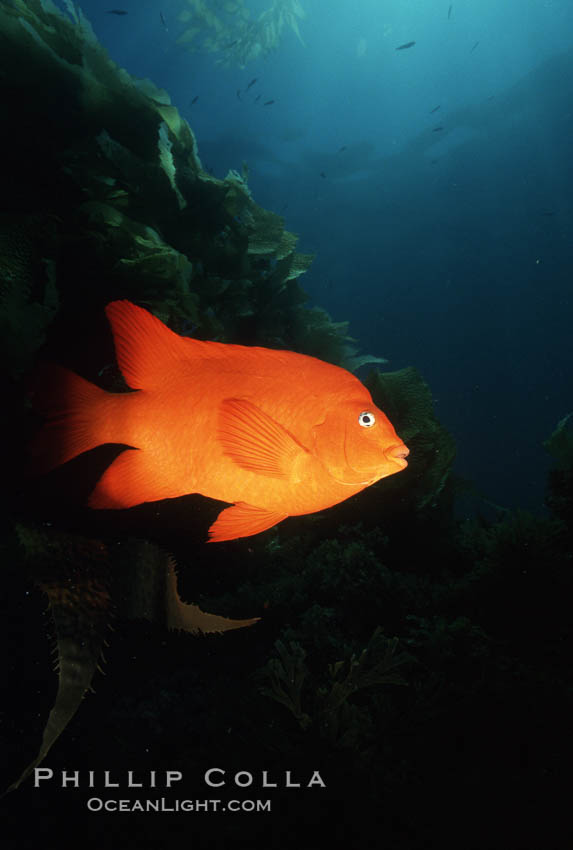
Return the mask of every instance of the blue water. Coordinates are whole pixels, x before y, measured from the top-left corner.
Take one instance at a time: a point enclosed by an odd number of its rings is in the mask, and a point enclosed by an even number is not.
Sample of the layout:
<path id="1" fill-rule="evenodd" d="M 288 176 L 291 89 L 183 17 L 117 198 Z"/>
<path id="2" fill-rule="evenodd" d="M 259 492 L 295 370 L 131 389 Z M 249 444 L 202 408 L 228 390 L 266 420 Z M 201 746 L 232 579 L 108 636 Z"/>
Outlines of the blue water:
<path id="1" fill-rule="evenodd" d="M 80 4 L 113 58 L 134 75 L 148 77 L 167 90 L 196 133 L 202 164 L 219 176 L 247 161 L 251 190 L 257 203 L 284 215 L 287 229 L 300 234 L 299 250 L 317 254 L 312 268 L 300 281 L 314 302 L 326 308 L 336 320 L 347 319 L 362 351 L 387 357 L 391 370 L 414 364 L 432 387 L 438 416 L 459 445 L 456 472 L 472 481 L 487 498 L 509 507 L 541 508 L 548 460 L 541 444 L 561 417 L 573 409 L 572 281 L 573 277 L 573 4 L 566 0 L 457 0 L 451 4 L 442 0 L 300 0 L 308 15 L 299 25 L 305 46 L 288 30 L 276 53 L 243 69 L 217 67 L 216 55 L 189 53 L 175 43 L 184 26 L 176 20 L 184 0 L 117 0 L 125 16 L 108 15 L 101 0 Z M 252 1 L 252 9 L 264 9 L 270 2 Z M 396 46 L 415 40 L 412 48 L 396 51 Z"/>

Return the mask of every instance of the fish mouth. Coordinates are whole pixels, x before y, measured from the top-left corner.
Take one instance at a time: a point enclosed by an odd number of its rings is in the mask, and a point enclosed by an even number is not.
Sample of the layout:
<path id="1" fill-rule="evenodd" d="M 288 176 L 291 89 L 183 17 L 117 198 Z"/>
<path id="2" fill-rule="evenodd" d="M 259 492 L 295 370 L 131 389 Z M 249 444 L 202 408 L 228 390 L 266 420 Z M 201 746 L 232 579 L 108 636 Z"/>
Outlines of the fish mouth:
<path id="1" fill-rule="evenodd" d="M 398 465 L 401 470 L 408 465 L 406 458 L 409 454 L 409 449 L 405 444 L 400 443 L 386 449 L 384 453 L 386 458 L 390 461 Z"/>
<path id="2" fill-rule="evenodd" d="M 352 481 L 345 474 L 345 479 L 336 475 L 330 470 L 331 477 L 338 483 L 347 486 L 368 486 L 383 478 L 387 477 L 405 468 L 408 464 L 406 458 L 409 454 L 409 448 L 402 442 L 390 446 L 382 452 L 385 460 L 396 467 L 388 469 L 387 465 L 378 463 L 374 466 L 369 468 L 357 469 L 351 465 L 346 449 L 346 443 L 344 447 L 345 457 L 348 470 L 352 470 Z"/>
<path id="3" fill-rule="evenodd" d="M 332 477 L 339 483 L 348 486 L 368 486 L 383 478 L 387 477 L 403 469 L 409 465 L 406 458 L 409 453 L 409 449 L 403 444 L 399 444 L 388 449 L 384 452 L 384 456 L 388 462 L 399 468 L 387 468 L 381 471 L 379 465 L 372 469 L 368 469 L 358 470 L 351 467 L 353 473 L 357 476 L 351 480 L 343 480 L 333 475 Z"/>

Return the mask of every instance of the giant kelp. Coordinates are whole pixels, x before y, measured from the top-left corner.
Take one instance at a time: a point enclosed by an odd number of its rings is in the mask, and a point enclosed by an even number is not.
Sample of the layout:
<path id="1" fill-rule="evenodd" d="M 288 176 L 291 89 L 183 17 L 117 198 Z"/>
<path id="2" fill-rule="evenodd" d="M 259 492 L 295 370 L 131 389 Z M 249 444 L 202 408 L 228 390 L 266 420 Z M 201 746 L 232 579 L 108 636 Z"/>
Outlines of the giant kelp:
<path id="1" fill-rule="evenodd" d="M 186 0 L 185 7 L 179 14 L 178 19 L 185 26 L 177 41 L 187 49 L 214 54 L 219 65 L 244 67 L 249 63 L 265 57 L 278 48 L 286 32 L 292 31 L 298 39 L 304 45 L 298 23 L 306 14 L 300 0 L 274 0 L 268 7 L 256 14 L 244 0 Z"/>
<path id="2" fill-rule="evenodd" d="M 289 306 L 290 313 L 307 312 L 296 280 L 310 265 L 311 257 L 296 253 L 296 237 L 285 231 L 283 219 L 256 206 L 243 177 L 233 170 L 222 181 L 202 170 L 194 135 L 164 92 L 147 80 L 137 80 L 116 65 L 96 39 L 86 18 L 70 2 L 68 18 L 49 2 L 19 0 L 0 10 L 0 67 L 4 120 L 9 128 L 13 160 L 3 175 L 0 316 L 16 368 L 27 367 L 59 302 L 101 305 L 115 293 L 145 301 L 163 318 L 178 324 L 187 321 L 199 336 L 229 340 L 248 329 L 253 342 L 269 342 L 277 336 L 274 317 L 266 329 L 260 309 L 262 288 L 268 315 Z M 310 316 L 315 326 L 330 324 L 326 315 Z M 275 343 L 290 345 L 287 332 Z"/>
<path id="3" fill-rule="evenodd" d="M 0 333 L 5 369 L 14 375 L 19 374 L 24 366 L 31 362 L 35 351 L 44 343 L 46 330 L 56 314 L 59 301 L 55 278 L 55 262 L 51 252 L 51 240 L 57 231 L 57 223 L 54 217 L 37 214 L 31 210 L 24 214 L 5 214 L 0 217 Z"/>

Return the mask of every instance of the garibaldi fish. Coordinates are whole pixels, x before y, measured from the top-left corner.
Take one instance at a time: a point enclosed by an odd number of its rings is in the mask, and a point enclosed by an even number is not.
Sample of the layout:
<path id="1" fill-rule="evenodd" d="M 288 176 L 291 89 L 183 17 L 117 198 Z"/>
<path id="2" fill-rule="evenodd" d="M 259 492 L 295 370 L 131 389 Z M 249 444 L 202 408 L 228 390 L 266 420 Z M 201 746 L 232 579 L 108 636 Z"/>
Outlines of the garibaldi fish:
<path id="1" fill-rule="evenodd" d="M 366 387 L 350 372 L 310 356 L 287 351 L 205 341 L 179 336 L 148 311 L 125 300 L 111 302 L 105 310 L 112 328 L 118 365 L 132 392 L 109 393 L 61 366 L 51 366 L 51 387 L 38 407 L 48 418 L 32 449 L 42 470 L 48 470 L 104 443 L 122 444 L 128 447 L 111 463 L 97 483 L 87 503 L 94 509 L 121 509 L 147 502 L 195 493 L 229 503 L 209 529 L 209 541 L 224 541 L 256 534 L 291 516 L 324 510 L 407 466 L 408 450 L 383 412 L 375 406 Z"/>

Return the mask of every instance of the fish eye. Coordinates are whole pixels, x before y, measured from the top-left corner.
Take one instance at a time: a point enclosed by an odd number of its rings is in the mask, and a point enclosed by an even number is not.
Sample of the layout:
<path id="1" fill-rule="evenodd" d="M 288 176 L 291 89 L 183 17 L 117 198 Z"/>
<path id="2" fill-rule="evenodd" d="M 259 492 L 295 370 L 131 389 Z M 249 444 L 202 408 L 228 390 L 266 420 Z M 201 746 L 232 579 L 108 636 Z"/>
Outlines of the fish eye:
<path id="1" fill-rule="evenodd" d="M 359 423 L 362 427 L 369 428 L 375 424 L 376 420 L 374 414 L 369 411 L 364 411 L 359 414 L 358 419 Z"/>

